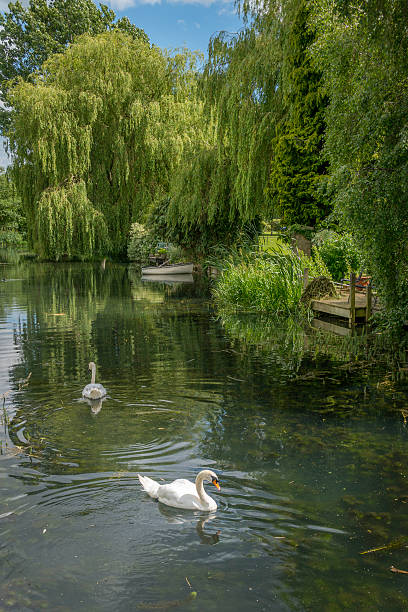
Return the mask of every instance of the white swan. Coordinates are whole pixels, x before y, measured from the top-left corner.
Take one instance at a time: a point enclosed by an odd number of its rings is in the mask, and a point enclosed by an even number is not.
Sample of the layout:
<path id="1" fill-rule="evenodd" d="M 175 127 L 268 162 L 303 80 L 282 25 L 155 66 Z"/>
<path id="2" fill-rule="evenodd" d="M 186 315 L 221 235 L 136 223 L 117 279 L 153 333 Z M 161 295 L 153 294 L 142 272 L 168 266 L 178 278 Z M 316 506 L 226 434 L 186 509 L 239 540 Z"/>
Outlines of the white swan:
<path id="1" fill-rule="evenodd" d="M 91 383 L 85 386 L 82 392 L 83 397 L 93 400 L 98 399 L 104 397 L 107 393 L 106 389 L 99 383 L 95 383 L 96 367 L 95 362 L 90 362 L 88 366 L 92 373 L 91 378 Z"/>
<path id="2" fill-rule="evenodd" d="M 178 479 L 168 484 L 162 485 L 155 481 L 145 476 L 138 475 L 139 480 L 143 488 L 149 496 L 169 506 L 184 509 L 210 511 L 217 509 L 217 503 L 204 490 L 203 482 L 211 482 L 220 491 L 220 487 L 217 475 L 212 470 L 201 470 L 197 476 L 194 483 L 185 479 Z"/>

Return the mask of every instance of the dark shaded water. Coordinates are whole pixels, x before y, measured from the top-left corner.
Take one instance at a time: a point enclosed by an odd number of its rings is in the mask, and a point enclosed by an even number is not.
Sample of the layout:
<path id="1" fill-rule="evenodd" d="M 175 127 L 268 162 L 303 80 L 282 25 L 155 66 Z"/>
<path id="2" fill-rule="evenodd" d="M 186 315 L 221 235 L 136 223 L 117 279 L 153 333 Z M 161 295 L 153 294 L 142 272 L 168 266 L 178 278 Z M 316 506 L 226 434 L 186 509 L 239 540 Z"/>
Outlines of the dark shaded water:
<path id="1" fill-rule="evenodd" d="M 2 265 L 0 271 L 0 394 L 10 391 L 1 405 L 0 506 L 0 610 L 118 610 L 169 609 L 199 611 L 300 610 L 406 610 L 408 606 L 408 575 L 392 573 L 389 566 L 408 570 L 408 472 L 407 385 L 381 373 L 351 372 L 343 366 L 345 350 L 342 338 L 327 347 L 292 324 L 279 328 L 266 321 L 237 318 L 216 319 L 208 301 L 198 298 L 198 288 L 141 283 L 138 273 L 124 266 L 60 265 Z M 192 479 L 203 466 L 218 471 L 222 492 L 206 486 L 220 506 L 210 515 L 162 507 L 145 495 L 135 475 L 139 472 L 166 481 L 179 477 Z M 108 390 L 108 398 L 95 410 L 81 400 L 81 390 L 89 380 L 87 365 L 91 359 L 97 363 L 97 378 Z M 390 544 L 397 546 L 364 555 L 360 552 Z"/>

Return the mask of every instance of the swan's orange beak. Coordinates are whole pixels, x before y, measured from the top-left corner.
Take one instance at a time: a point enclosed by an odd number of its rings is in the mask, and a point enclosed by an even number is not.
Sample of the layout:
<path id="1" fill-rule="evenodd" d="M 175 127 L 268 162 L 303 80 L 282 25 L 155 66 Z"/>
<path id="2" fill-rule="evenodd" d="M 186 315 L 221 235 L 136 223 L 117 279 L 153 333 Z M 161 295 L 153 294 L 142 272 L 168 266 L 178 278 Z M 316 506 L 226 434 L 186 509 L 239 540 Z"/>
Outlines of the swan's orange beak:
<path id="1" fill-rule="evenodd" d="M 213 477 L 212 484 L 219 490 L 220 490 L 220 486 L 218 480 L 214 478 Z"/>

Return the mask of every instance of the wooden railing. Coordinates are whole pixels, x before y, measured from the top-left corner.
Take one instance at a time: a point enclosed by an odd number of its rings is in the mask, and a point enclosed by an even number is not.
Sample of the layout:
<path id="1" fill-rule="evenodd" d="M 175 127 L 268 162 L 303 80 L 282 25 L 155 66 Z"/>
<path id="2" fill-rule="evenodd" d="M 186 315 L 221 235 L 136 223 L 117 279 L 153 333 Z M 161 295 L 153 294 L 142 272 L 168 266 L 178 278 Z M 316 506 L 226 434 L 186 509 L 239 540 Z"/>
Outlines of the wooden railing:
<path id="1" fill-rule="evenodd" d="M 364 276 L 364 284 L 361 283 L 361 276 L 357 279 L 355 273 L 351 273 L 350 278 L 341 282 L 332 282 L 341 294 L 342 290 L 348 297 L 348 302 L 350 310 L 349 319 L 351 327 L 354 327 L 356 322 L 356 292 L 360 295 L 366 295 L 365 320 L 367 323 L 372 314 L 373 306 L 373 292 L 370 278 Z M 316 277 L 309 276 L 309 270 L 305 268 L 303 275 L 303 288 L 305 289 L 311 280 Z"/>

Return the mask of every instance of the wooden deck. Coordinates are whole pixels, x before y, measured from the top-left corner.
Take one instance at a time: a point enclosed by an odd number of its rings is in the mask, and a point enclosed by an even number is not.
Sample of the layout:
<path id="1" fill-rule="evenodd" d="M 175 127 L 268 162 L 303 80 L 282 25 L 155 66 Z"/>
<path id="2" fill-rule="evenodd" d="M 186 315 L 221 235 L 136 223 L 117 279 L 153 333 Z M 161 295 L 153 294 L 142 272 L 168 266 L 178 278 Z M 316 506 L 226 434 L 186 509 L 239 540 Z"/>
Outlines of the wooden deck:
<path id="1" fill-rule="evenodd" d="M 326 321 L 316 318 L 312 322 L 313 327 L 323 329 L 334 332 L 341 335 L 349 335 L 355 331 L 359 325 L 367 325 L 372 314 L 373 308 L 372 290 L 370 284 L 362 288 L 356 287 L 356 281 L 355 274 L 351 274 L 349 285 L 338 288 L 339 293 L 337 298 L 316 299 L 311 301 L 311 308 L 314 313 L 322 313 L 334 318 L 330 321 Z M 304 285 L 308 283 L 308 276 L 305 270 Z M 336 325 L 336 318 L 338 322 Z"/>
<path id="2" fill-rule="evenodd" d="M 311 305 L 313 311 L 321 312 L 342 318 L 349 319 L 351 318 L 352 310 L 352 306 L 350 303 L 349 296 L 340 295 L 338 298 L 332 298 L 316 300 L 312 300 Z M 355 319 L 367 319 L 367 296 L 363 295 L 356 295 L 354 307 Z"/>

